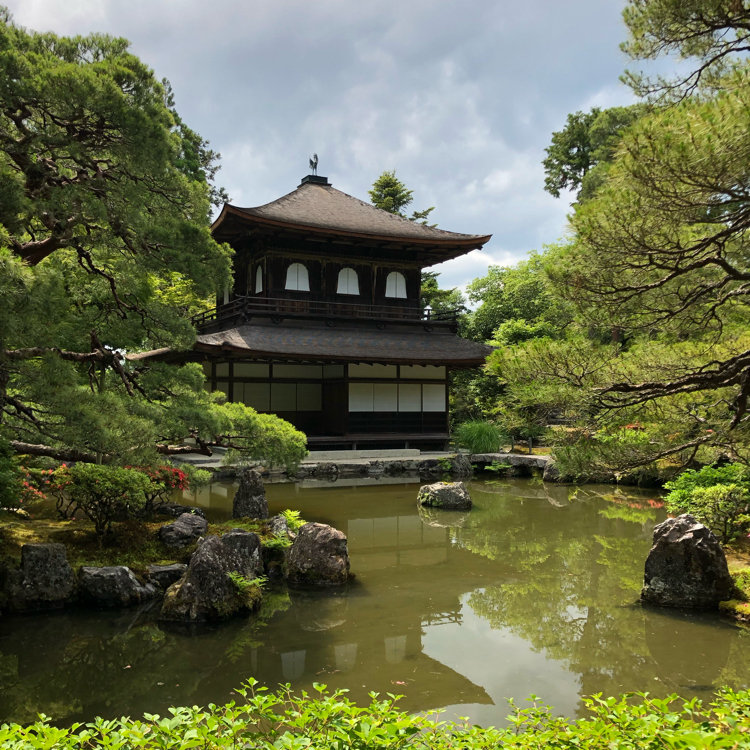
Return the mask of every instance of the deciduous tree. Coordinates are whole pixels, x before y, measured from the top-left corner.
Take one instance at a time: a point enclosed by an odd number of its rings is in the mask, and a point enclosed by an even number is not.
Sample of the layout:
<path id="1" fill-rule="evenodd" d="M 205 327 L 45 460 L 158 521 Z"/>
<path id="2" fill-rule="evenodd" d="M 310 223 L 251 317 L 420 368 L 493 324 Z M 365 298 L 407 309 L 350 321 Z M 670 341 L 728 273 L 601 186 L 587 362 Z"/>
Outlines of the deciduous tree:
<path id="1" fill-rule="evenodd" d="M 591 198 L 600 184 L 604 181 L 608 167 L 614 156 L 616 147 L 624 130 L 646 111 L 643 105 L 633 105 L 628 107 L 614 107 L 603 110 L 595 107 L 589 112 L 578 112 L 568 115 L 566 125 L 562 130 L 553 132 L 550 145 L 545 150 L 547 155 L 543 162 L 545 173 L 545 190 L 557 198 L 563 190 L 577 191 L 577 200 L 581 202 Z"/>

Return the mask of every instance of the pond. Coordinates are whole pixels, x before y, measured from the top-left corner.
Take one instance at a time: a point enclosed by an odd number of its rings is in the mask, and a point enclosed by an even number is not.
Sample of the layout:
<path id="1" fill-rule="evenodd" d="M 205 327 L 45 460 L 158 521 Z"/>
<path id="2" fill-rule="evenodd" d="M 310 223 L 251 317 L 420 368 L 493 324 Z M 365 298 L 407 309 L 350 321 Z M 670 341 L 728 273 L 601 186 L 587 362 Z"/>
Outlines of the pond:
<path id="1" fill-rule="evenodd" d="M 416 510 L 417 484 L 268 485 L 270 512 L 297 507 L 304 518 L 332 524 L 347 533 L 354 581 L 345 592 L 268 592 L 261 617 L 190 629 L 161 626 L 148 612 L 90 613 L 74 612 L 0 619 L 0 720 L 28 722 L 40 711 L 62 724 L 91 717 L 164 713 L 169 705 L 223 703 L 249 675 L 271 686 L 289 681 L 295 689 L 310 689 L 314 681 L 349 690 L 353 700 L 366 700 L 368 691 L 403 694 L 402 707 L 416 712 L 446 707 L 445 718 L 465 716 L 481 724 L 503 724 L 509 696 L 521 703 L 533 692 L 567 717 L 581 714 L 581 695 L 641 690 L 707 697 L 716 686 L 750 687 L 750 630 L 713 616 L 642 608 L 638 598 L 653 525 L 665 517 L 656 495 L 604 486 L 567 487 L 546 485 L 532 479 L 470 482 L 475 507 L 470 513 Z M 195 499 L 215 517 L 229 516 L 233 486 L 214 484 Z"/>

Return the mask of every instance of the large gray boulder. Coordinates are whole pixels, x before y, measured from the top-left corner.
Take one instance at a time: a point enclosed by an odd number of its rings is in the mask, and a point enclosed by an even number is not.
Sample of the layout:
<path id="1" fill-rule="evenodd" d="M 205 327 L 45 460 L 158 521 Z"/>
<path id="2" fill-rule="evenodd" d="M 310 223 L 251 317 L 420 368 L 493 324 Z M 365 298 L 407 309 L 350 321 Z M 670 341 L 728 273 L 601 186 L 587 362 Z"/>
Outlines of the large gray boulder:
<path id="1" fill-rule="evenodd" d="M 58 543 L 24 544 L 21 550 L 21 563 L 19 569 L 10 571 L 6 591 L 7 608 L 11 611 L 21 612 L 26 611 L 35 611 L 61 608 L 72 599 L 76 586 L 75 575 L 67 560 L 65 546 Z"/>
<path id="2" fill-rule="evenodd" d="M 715 535 L 688 513 L 675 518 L 668 519 L 655 527 L 652 546 L 645 564 L 644 583 L 640 598 L 645 602 L 659 606 L 703 609 L 716 608 L 719 602 L 730 598 L 733 585 L 728 569 L 725 555 Z"/>
<path id="3" fill-rule="evenodd" d="M 418 503 L 423 506 L 433 507 L 450 510 L 467 510 L 472 508 L 472 500 L 463 482 L 455 482 L 451 483 L 441 482 L 422 486 L 419 491 L 418 496 Z"/>
<path id="4" fill-rule="evenodd" d="M 286 580 L 293 585 L 326 587 L 343 585 L 348 582 L 350 566 L 346 535 L 341 531 L 323 523 L 307 523 L 300 528 L 287 556 L 286 567 Z"/>
<path id="5" fill-rule="evenodd" d="M 183 548 L 188 546 L 205 534 L 208 528 L 208 524 L 205 518 L 191 513 L 182 513 L 173 523 L 162 526 L 159 530 L 159 535 L 162 542 L 166 545 L 173 548 Z"/>
<path id="6" fill-rule="evenodd" d="M 204 539 L 190 559 L 185 575 L 167 590 L 159 619 L 177 621 L 208 621 L 225 619 L 234 615 L 253 610 L 260 602 L 258 587 L 245 586 L 233 580 L 230 574 L 236 574 L 248 581 L 257 577 L 262 573 L 261 544 L 257 534 L 239 530 L 233 530 L 223 536 L 209 536 Z"/>
<path id="7" fill-rule="evenodd" d="M 93 567 L 85 566 L 80 569 L 78 586 L 80 599 L 84 603 L 94 607 L 108 609 L 129 607 L 146 603 L 158 596 L 158 589 L 152 584 L 141 584 L 130 569 L 124 566 Z"/>
<path id="8" fill-rule="evenodd" d="M 232 518 L 245 518 L 264 519 L 268 517 L 268 506 L 263 483 L 260 473 L 253 469 L 244 469 L 239 475 L 239 485 L 233 500 Z"/>

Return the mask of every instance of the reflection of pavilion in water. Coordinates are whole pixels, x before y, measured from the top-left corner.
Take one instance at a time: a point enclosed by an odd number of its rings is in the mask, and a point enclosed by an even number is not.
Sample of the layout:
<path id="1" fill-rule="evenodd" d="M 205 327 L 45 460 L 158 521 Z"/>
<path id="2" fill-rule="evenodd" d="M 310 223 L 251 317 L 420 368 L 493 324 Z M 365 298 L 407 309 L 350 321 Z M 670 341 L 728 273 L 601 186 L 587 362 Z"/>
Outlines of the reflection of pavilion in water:
<path id="1" fill-rule="evenodd" d="M 425 628 L 461 622 L 460 595 L 473 588 L 466 570 L 473 555 L 450 543 L 449 528 L 425 524 L 411 501 L 402 514 L 378 516 L 377 503 L 357 504 L 357 514 L 339 526 L 347 534 L 355 580 L 346 592 L 291 591 L 292 607 L 267 623 L 274 635 L 263 645 L 244 652 L 242 658 L 249 658 L 249 671 L 266 684 L 291 682 L 296 687 L 304 687 L 314 682 L 324 682 L 331 688 L 352 687 L 352 674 L 358 675 L 354 685 L 365 683 L 369 691 L 406 693 L 404 707 L 420 710 L 448 703 L 493 703 L 484 689 L 422 651 Z M 420 580 L 437 575 L 447 580 L 441 589 L 421 585 Z M 413 681 L 420 686 L 410 702 L 408 687 Z M 263 631 L 256 634 L 263 640 Z"/>

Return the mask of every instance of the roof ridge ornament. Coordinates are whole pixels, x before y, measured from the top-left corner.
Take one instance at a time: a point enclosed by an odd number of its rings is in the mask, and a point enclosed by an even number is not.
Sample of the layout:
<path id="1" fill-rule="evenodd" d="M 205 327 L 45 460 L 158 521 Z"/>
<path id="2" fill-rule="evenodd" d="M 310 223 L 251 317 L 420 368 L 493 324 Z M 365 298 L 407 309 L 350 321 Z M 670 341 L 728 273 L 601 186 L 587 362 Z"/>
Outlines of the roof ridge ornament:
<path id="1" fill-rule="evenodd" d="M 311 175 L 317 175 L 318 156 L 315 152 L 309 160 L 309 164 L 311 171 Z"/>

